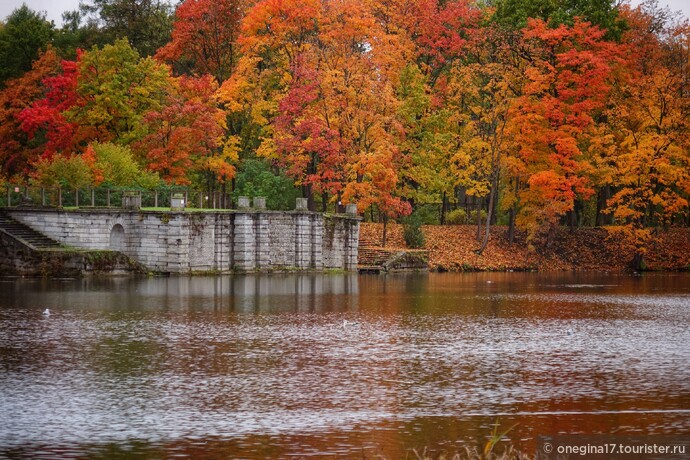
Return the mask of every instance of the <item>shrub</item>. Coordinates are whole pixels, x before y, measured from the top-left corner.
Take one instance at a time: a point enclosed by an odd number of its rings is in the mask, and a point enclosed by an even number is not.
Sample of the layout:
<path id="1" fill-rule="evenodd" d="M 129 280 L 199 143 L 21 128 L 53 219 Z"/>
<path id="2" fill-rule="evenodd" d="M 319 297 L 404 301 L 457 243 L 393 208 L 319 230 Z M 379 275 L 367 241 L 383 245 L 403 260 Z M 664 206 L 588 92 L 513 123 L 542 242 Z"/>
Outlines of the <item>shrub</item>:
<path id="1" fill-rule="evenodd" d="M 476 211 L 471 211 L 469 215 L 468 223 L 476 223 L 477 219 L 477 211 L 475 210 Z M 484 209 L 480 210 L 480 214 L 482 221 L 486 221 L 487 213 Z"/>
<path id="2" fill-rule="evenodd" d="M 440 220 L 440 215 L 439 210 L 437 205 L 429 204 L 423 205 L 418 206 L 413 213 L 415 217 L 418 221 L 420 225 L 435 225 L 439 224 Z"/>
<path id="3" fill-rule="evenodd" d="M 415 212 L 405 219 L 403 223 L 403 236 L 408 247 L 411 248 L 421 248 L 425 242 L 425 238 L 421 228 L 422 222 L 422 216 Z"/>
<path id="4" fill-rule="evenodd" d="M 456 225 L 463 224 L 467 223 L 467 214 L 465 210 L 461 208 L 449 212 L 446 216 L 446 221 L 448 224 L 452 224 Z"/>

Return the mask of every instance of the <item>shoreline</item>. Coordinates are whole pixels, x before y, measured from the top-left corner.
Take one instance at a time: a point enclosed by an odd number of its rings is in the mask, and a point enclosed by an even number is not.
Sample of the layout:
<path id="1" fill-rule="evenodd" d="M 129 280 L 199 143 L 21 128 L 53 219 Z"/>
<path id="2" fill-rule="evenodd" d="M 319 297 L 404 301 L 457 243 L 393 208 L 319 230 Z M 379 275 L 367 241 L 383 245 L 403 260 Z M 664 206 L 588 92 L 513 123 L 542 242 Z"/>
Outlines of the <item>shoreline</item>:
<path id="1" fill-rule="evenodd" d="M 427 252 L 428 270 L 436 272 L 488 272 L 572 271 L 624 273 L 633 271 L 628 264 L 632 259 L 632 252 L 610 237 L 606 228 L 577 228 L 573 231 L 566 227 L 559 228 L 550 247 L 540 252 L 530 249 L 523 235 L 518 234 L 512 246 L 507 239 L 507 226 L 492 226 L 488 247 L 481 256 L 473 252 L 479 245 L 475 239 L 476 225 L 423 225 L 422 230 L 426 239 L 424 245 L 419 249 Z M 660 233 L 645 255 L 646 272 L 690 272 L 690 228 L 672 228 Z M 360 226 L 360 253 L 363 249 L 408 250 L 403 237 L 403 226 L 399 224 L 388 224 L 386 248 L 380 247 L 383 224 L 362 222 Z"/>

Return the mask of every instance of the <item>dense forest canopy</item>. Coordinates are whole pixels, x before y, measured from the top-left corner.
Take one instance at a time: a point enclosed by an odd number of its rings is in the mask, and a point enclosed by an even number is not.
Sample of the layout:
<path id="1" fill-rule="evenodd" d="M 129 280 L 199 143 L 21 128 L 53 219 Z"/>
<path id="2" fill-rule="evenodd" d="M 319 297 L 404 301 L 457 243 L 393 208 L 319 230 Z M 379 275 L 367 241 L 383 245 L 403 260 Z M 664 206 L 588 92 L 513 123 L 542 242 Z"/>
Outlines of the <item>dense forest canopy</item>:
<path id="1" fill-rule="evenodd" d="M 274 204 L 299 194 L 309 199 L 310 209 L 339 210 L 342 203 L 355 202 L 367 218 L 386 221 L 411 215 L 426 222 L 477 222 L 480 253 L 495 222 L 524 230 L 534 246 L 548 245 L 556 225 L 609 225 L 641 253 L 655 230 L 690 223 L 690 24 L 650 0 L 636 7 L 610 0 L 491 0 L 184 0 L 174 8 L 161 0 L 85 0 L 78 11 L 66 12 L 61 29 L 24 5 L 0 23 L 0 174 L 4 182 L 70 186 L 178 184 L 207 189 L 266 194 Z"/>

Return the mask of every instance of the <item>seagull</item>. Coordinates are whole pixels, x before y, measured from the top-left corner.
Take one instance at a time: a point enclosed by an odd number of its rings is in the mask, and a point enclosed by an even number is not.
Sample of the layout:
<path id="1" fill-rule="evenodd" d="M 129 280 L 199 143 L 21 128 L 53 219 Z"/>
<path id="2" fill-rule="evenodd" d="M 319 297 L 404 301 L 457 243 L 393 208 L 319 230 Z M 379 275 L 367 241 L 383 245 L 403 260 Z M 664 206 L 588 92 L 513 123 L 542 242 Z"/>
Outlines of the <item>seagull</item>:
<path id="1" fill-rule="evenodd" d="M 347 329 L 349 327 L 359 327 L 360 323 L 358 322 L 349 321 L 346 319 L 344 319 L 342 325 L 343 329 Z"/>
<path id="2" fill-rule="evenodd" d="M 50 311 L 47 307 L 43 312 L 43 317 L 49 317 L 50 315 Z"/>

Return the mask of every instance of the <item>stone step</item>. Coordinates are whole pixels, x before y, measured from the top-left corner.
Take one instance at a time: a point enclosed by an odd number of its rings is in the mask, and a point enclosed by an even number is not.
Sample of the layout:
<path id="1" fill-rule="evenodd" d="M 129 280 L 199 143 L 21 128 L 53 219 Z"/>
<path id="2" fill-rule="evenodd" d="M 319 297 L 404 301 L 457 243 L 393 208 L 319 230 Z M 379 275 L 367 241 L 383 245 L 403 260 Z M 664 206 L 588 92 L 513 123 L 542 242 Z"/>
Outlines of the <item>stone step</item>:
<path id="1" fill-rule="evenodd" d="M 43 249 L 48 248 L 56 248 L 61 246 L 60 243 L 10 217 L 3 209 L 0 213 L 0 228 L 10 235 L 25 242 L 34 247 Z"/>

